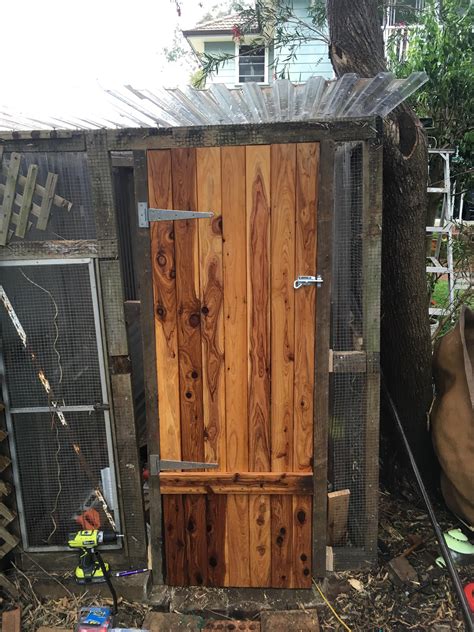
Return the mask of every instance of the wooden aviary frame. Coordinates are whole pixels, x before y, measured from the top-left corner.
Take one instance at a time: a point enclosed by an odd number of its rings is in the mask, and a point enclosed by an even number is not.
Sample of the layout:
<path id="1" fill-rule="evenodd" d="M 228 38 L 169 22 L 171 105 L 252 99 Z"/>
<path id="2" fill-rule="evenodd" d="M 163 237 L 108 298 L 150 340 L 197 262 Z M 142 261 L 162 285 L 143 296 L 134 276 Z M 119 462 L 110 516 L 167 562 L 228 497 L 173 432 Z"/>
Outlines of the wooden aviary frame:
<path id="1" fill-rule="evenodd" d="M 129 152 L 127 163 L 134 170 L 135 202 L 148 200 L 147 169 L 147 151 L 183 148 L 253 146 L 269 144 L 319 143 L 321 160 L 319 206 L 318 212 L 320 224 L 317 249 L 317 271 L 326 279 L 317 293 L 316 311 L 325 325 L 316 330 L 317 346 L 327 351 L 319 356 L 315 368 L 314 409 L 319 421 L 314 427 L 313 447 L 314 455 L 313 495 L 325 499 L 327 490 L 329 372 L 355 371 L 368 374 L 365 477 L 368 482 L 364 494 L 371 513 L 364 548 L 336 547 L 332 550 L 335 568 L 353 567 L 375 559 L 377 515 L 373 510 L 378 489 L 378 390 L 379 318 L 380 304 L 377 271 L 371 270 L 370 291 L 365 292 L 364 315 L 366 342 L 364 350 L 357 354 L 331 353 L 329 346 L 329 318 L 331 295 L 331 243 L 334 196 L 334 152 L 336 142 L 359 142 L 363 145 L 364 167 L 364 256 L 366 261 L 380 256 L 381 206 L 381 127 L 374 118 L 360 120 L 160 129 L 103 130 L 92 132 L 25 132 L 0 134 L 0 145 L 6 152 L 87 151 L 90 160 L 97 228 L 97 240 L 57 241 L 11 243 L 8 253 L 0 248 L 0 258 L 96 257 L 107 289 L 107 277 L 120 278 L 115 211 L 111 181 L 111 157 L 117 152 Z M 138 228 L 136 207 L 131 209 L 132 243 L 139 293 L 144 355 L 145 395 L 148 425 L 148 448 L 150 453 L 160 455 L 154 320 L 154 306 L 149 229 Z M 138 466 L 136 442 L 134 438 L 132 399 L 125 330 L 121 326 L 107 334 L 110 378 L 115 416 L 116 450 L 121 454 L 120 463 Z M 121 506 L 134 507 L 128 516 L 124 514 L 127 562 L 120 554 L 116 555 L 117 565 L 143 563 L 146 547 L 139 473 L 121 465 Z M 151 550 L 154 584 L 164 584 L 163 564 L 162 493 L 166 494 L 166 481 L 173 480 L 171 474 L 164 476 L 162 491 L 159 476 L 150 479 L 151 507 Z M 322 576 L 326 571 L 326 538 L 327 508 L 325 502 L 313 508 L 312 576 Z M 123 297 L 113 293 L 107 299 L 105 321 L 111 323 L 123 310 Z M 43 554 L 39 559 L 51 569 L 58 565 L 55 554 Z"/>

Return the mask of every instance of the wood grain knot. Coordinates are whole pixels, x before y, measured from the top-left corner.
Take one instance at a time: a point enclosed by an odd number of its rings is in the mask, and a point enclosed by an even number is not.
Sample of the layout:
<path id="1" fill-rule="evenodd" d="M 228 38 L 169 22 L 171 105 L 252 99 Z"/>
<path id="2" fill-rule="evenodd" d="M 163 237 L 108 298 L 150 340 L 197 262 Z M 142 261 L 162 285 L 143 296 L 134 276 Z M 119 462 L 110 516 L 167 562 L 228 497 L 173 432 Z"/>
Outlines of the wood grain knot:
<path id="1" fill-rule="evenodd" d="M 218 216 L 213 218 L 211 225 L 212 228 L 212 232 L 216 234 L 222 234 L 222 216 Z"/>
<path id="2" fill-rule="evenodd" d="M 159 318 L 163 320 L 166 316 L 166 310 L 164 306 L 160 305 L 159 305 L 156 310 L 157 315 Z"/>
<path id="3" fill-rule="evenodd" d="M 303 510 L 299 510 L 297 513 L 297 517 L 298 521 L 300 524 L 304 524 L 306 520 L 306 514 Z"/>
<path id="4" fill-rule="evenodd" d="M 307 555 L 303 553 L 302 555 L 301 553 L 300 559 L 302 562 L 306 562 L 307 560 Z"/>
<path id="5" fill-rule="evenodd" d="M 209 565 L 214 568 L 217 566 L 217 559 L 213 556 L 212 555 L 209 559 Z"/>
<path id="6" fill-rule="evenodd" d="M 207 315 L 209 314 L 209 308 L 207 306 L 203 306 L 201 309 L 202 314 Z"/>
<path id="7" fill-rule="evenodd" d="M 189 533 L 193 533 L 195 531 L 196 527 L 195 523 L 193 519 L 189 519 L 187 525 L 187 529 Z"/>
<path id="8" fill-rule="evenodd" d="M 189 316 L 189 325 L 194 328 L 196 328 L 200 323 L 200 314 L 198 313 L 194 313 Z"/>
<path id="9" fill-rule="evenodd" d="M 160 267 L 162 267 L 166 266 L 167 260 L 167 258 L 165 254 L 161 253 L 159 253 L 156 258 L 157 262 Z"/>

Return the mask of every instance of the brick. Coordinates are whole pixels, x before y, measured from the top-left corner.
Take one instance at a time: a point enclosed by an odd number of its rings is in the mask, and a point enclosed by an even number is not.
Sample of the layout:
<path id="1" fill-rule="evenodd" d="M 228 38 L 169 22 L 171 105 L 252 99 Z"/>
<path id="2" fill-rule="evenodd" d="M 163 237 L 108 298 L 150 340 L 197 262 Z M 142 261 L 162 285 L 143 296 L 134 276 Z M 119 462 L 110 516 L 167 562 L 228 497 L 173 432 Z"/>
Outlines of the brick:
<path id="1" fill-rule="evenodd" d="M 316 611 L 314 610 L 308 612 L 297 611 L 275 612 L 266 612 L 262 613 L 260 618 L 261 622 L 261 632 L 294 632 L 319 632 L 320 628 Z"/>
<path id="2" fill-rule="evenodd" d="M 151 632 L 202 632 L 204 625 L 202 617 L 191 615 L 184 615 L 173 613 L 150 612 L 146 615 L 142 628 Z"/>

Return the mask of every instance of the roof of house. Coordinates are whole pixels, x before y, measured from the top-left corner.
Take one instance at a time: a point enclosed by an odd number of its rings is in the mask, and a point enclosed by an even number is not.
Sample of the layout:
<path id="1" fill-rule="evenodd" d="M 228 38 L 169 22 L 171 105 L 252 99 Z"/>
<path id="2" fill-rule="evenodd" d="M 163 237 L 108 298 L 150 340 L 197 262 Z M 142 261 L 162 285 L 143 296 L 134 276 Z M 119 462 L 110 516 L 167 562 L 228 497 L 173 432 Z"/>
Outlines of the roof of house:
<path id="1" fill-rule="evenodd" d="M 218 34 L 231 34 L 235 26 L 242 24 L 242 17 L 238 14 L 229 14 L 231 15 L 224 16 L 211 20 L 199 23 L 190 29 L 183 30 L 183 35 L 186 37 L 195 35 Z M 257 25 L 251 29 L 252 33 L 257 31 Z"/>

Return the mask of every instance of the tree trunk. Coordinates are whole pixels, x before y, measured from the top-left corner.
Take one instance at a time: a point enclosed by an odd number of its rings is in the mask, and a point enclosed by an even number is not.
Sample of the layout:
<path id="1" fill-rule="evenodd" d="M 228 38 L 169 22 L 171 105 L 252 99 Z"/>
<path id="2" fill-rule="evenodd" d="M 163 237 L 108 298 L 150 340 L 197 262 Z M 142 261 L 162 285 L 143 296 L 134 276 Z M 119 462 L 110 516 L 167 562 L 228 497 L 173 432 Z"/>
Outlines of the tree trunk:
<path id="1" fill-rule="evenodd" d="M 388 116 L 384 124 L 382 273 L 381 326 L 381 364 L 386 383 L 396 404 L 418 463 L 427 476 L 431 477 L 433 463 L 431 441 L 427 430 L 426 415 L 432 399 L 431 374 L 431 348 L 425 266 L 425 236 L 427 201 L 427 142 L 421 123 L 409 107 L 403 104 Z M 330 38 L 329 54 L 337 77 L 349 71 L 368 78 L 385 69 L 382 31 L 377 9 L 378 0 L 328 0 L 327 7 Z M 402 449 L 393 434 L 393 420 L 382 406 L 382 447 L 388 443 L 391 463 L 386 463 L 391 471 L 398 471 L 397 464 L 406 463 Z"/>

